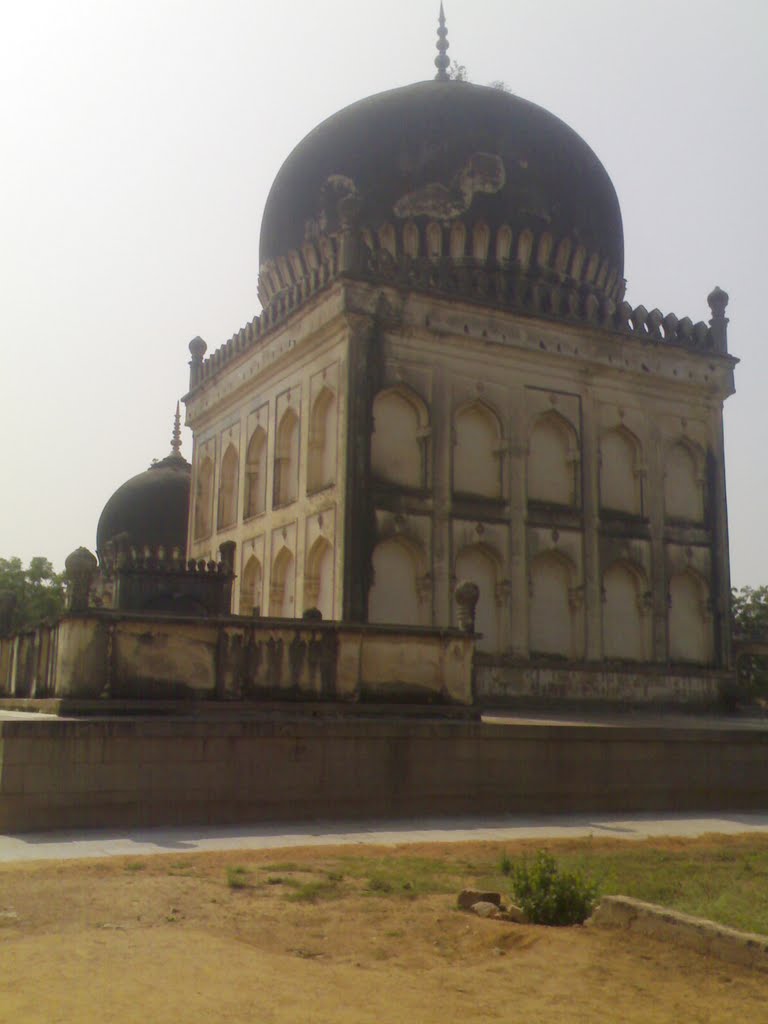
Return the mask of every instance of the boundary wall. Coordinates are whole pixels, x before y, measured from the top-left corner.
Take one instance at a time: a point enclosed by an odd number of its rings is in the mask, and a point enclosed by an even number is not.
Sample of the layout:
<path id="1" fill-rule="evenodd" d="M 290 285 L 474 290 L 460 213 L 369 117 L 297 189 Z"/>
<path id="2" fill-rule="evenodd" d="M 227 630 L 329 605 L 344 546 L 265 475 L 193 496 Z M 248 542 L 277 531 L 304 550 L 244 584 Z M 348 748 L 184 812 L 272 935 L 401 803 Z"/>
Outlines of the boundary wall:
<path id="1" fill-rule="evenodd" d="M 595 812 L 672 812 L 763 810 L 768 806 L 768 730 L 532 724 L 499 725 L 468 721 L 298 719 L 145 718 L 74 720 L 8 720 L 0 722 L 0 830 L 15 832 L 64 828 L 243 823 L 301 820 Z"/>

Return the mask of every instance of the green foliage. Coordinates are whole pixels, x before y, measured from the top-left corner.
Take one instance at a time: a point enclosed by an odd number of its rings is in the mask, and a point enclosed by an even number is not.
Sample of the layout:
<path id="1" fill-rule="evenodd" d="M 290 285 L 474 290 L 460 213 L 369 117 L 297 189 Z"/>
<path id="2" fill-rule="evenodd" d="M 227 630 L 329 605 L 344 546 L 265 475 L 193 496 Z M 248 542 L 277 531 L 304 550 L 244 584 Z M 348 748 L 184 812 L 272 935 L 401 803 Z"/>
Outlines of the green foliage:
<path id="1" fill-rule="evenodd" d="M 19 558 L 0 559 L 0 632 L 13 632 L 20 629 L 31 628 L 48 619 L 55 619 L 63 612 L 65 604 L 64 576 L 55 572 L 51 561 L 38 555 L 32 559 L 26 569 Z"/>
<path id="2" fill-rule="evenodd" d="M 466 67 L 453 60 L 448 68 L 447 73 L 450 80 L 468 82 L 469 80 Z"/>
<path id="3" fill-rule="evenodd" d="M 504 853 L 501 857 L 499 867 L 501 874 L 507 877 L 511 875 L 513 868 L 513 863 L 508 854 Z"/>
<path id="4" fill-rule="evenodd" d="M 596 884 L 586 879 L 577 871 L 569 872 L 561 871 L 553 857 L 544 851 L 538 851 L 532 866 L 526 862 L 513 867 L 511 876 L 513 892 L 516 901 L 532 923 L 559 926 L 581 924 L 591 913 L 598 897 L 598 889 Z"/>
<path id="5" fill-rule="evenodd" d="M 768 585 L 757 588 L 746 587 L 732 590 L 731 599 L 732 628 L 735 639 L 768 638 Z M 738 691 L 731 696 L 731 703 L 768 696 L 768 657 L 760 655 L 743 655 L 738 662 Z"/>
<path id="6" fill-rule="evenodd" d="M 340 897 L 342 893 L 338 883 L 326 880 L 313 880 L 300 885 L 291 893 L 286 896 L 286 900 L 293 902 L 316 902 L 320 900 L 327 900 Z"/>
<path id="7" fill-rule="evenodd" d="M 247 869 L 241 866 L 231 866 L 226 868 L 227 884 L 231 889 L 243 889 L 249 887 L 248 874 Z"/>

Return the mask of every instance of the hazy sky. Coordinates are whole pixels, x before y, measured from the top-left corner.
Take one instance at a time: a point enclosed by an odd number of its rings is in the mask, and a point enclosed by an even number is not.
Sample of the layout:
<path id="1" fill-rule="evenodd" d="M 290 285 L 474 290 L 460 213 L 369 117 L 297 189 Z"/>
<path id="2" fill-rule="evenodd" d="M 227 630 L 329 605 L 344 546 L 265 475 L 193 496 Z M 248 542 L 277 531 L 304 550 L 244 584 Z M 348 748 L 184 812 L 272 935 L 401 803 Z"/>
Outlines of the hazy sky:
<path id="1" fill-rule="evenodd" d="M 0 557 L 46 554 L 58 565 L 80 543 L 93 548 L 99 511 L 117 486 L 169 450 L 173 408 L 188 385 L 188 341 L 199 333 L 213 350 L 257 313 L 258 239 L 263 206 L 273 178 L 290 150 L 318 122 L 359 97 L 432 76 L 437 2 L 414 0 L 265 3 L 261 0 L 44 0 L 0 4 L 0 312 L 1 448 Z M 763 527 L 768 513 L 768 350 L 763 259 L 768 248 L 768 61 L 768 4 L 763 0 L 633 0 L 447 0 L 450 52 L 481 85 L 496 79 L 560 116 L 588 141 L 613 179 L 623 211 L 629 302 L 698 320 L 710 317 L 705 297 L 716 283 L 730 292 L 730 350 L 740 358 L 736 394 L 725 405 L 732 577 L 735 585 L 768 583 L 768 545 Z"/>

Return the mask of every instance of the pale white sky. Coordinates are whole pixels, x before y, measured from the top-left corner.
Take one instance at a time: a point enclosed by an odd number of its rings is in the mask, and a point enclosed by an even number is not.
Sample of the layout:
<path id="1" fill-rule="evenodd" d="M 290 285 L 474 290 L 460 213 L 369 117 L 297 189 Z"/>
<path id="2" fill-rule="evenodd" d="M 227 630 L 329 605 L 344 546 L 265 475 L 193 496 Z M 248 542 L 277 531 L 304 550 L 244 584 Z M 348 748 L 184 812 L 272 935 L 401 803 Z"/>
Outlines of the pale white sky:
<path id="1" fill-rule="evenodd" d="M 359 97 L 432 76 L 438 2 L 424 0 L 265 3 L 261 0 L 8 0 L 0 6 L 0 437 L 0 557 L 46 555 L 60 568 L 67 553 L 81 544 L 93 548 L 100 509 L 119 484 L 168 452 L 175 401 L 188 387 L 187 342 L 199 333 L 213 350 L 257 313 L 258 238 L 263 207 L 272 180 L 289 151 L 318 122 Z M 730 292 L 730 348 L 739 358 L 737 393 L 725 406 L 733 583 L 768 584 L 768 547 L 763 527 L 768 512 L 766 284 L 768 127 L 768 5 L 762 0 L 580 0 L 446 0 L 451 57 L 466 65 L 474 82 L 502 79 L 515 92 L 551 110 L 578 131 L 597 153 L 614 181 L 624 216 L 628 301 L 699 320 L 710 317 L 705 297 L 716 283 Z"/>

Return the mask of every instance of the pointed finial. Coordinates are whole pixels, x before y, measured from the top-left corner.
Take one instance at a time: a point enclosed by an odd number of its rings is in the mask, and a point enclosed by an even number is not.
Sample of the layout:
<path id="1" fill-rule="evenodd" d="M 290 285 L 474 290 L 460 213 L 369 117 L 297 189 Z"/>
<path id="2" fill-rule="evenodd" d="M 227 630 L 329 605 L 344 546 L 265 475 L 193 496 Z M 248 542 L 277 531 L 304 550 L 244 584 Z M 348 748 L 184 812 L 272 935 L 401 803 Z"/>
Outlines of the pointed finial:
<path id="1" fill-rule="evenodd" d="M 439 81 L 449 81 L 449 76 L 447 72 L 450 65 L 450 61 L 447 55 L 449 44 L 447 40 L 447 31 L 442 1 L 441 1 L 439 16 L 439 25 L 437 33 L 438 37 L 436 47 L 439 52 L 434 61 L 435 65 L 438 69 L 435 79 Z"/>
<path id="2" fill-rule="evenodd" d="M 177 403 L 174 421 L 174 425 L 171 443 L 172 454 L 180 455 L 181 441 L 180 418 L 180 406 L 178 401 Z"/>

